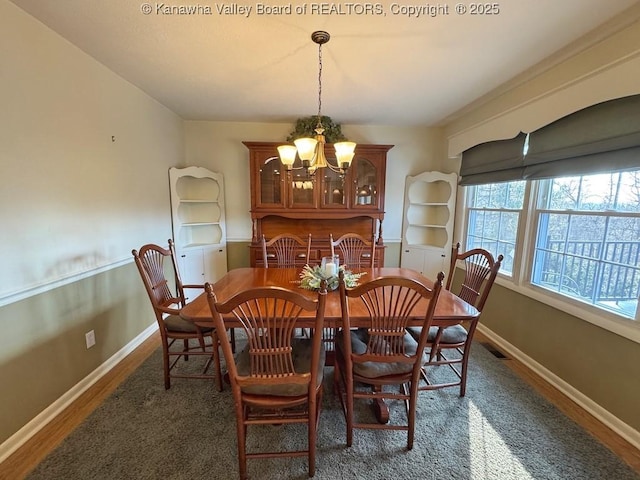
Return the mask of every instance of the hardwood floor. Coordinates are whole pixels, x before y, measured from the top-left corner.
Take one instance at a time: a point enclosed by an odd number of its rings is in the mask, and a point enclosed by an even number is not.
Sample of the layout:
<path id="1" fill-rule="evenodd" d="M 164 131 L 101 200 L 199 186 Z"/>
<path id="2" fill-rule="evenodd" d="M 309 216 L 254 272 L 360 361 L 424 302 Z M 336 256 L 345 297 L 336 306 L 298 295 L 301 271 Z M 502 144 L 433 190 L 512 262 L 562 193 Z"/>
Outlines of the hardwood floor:
<path id="1" fill-rule="evenodd" d="M 115 368 L 102 378 L 62 413 L 35 435 L 0 465 L 0 478 L 16 480 L 24 478 L 31 470 L 90 414 L 131 373 L 160 345 L 159 336 L 153 335 L 122 361 Z M 517 360 L 504 358 L 505 364 L 563 412 L 599 440 L 636 471 L 640 474 L 640 451 L 580 407 L 574 402 L 549 384 Z M 488 339 L 478 332 L 475 337 L 479 342 L 490 343 Z"/>

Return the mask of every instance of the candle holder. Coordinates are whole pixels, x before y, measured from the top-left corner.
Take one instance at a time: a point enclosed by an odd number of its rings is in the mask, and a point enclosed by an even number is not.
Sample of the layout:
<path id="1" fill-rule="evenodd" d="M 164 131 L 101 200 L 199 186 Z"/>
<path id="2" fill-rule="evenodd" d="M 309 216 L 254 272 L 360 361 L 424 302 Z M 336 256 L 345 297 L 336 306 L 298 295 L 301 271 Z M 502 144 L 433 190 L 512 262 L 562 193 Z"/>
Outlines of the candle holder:
<path id="1" fill-rule="evenodd" d="M 339 255 L 334 255 L 332 256 L 326 256 L 322 258 L 321 263 L 321 268 L 327 278 L 334 276 L 337 276 L 339 267 Z"/>

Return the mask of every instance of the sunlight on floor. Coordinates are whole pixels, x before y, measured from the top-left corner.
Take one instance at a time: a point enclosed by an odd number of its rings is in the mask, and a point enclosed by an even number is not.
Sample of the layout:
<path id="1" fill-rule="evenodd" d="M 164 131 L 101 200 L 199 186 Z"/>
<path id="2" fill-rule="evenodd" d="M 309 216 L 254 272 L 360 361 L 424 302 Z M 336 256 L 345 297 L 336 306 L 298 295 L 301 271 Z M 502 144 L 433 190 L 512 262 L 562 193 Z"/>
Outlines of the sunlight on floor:
<path id="1" fill-rule="evenodd" d="M 530 480 L 534 479 L 502 439 L 499 433 L 493 429 L 489 422 L 482 413 L 473 403 L 469 401 L 469 434 L 471 479 L 490 479 L 503 480 L 507 479 Z"/>

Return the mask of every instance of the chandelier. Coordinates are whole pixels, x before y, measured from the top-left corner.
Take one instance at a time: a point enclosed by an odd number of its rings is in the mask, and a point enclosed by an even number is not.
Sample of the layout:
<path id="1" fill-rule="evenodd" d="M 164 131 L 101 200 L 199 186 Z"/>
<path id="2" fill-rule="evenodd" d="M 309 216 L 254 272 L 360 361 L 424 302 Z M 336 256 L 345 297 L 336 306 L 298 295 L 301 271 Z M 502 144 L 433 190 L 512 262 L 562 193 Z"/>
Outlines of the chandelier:
<path id="1" fill-rule="evenodd" d="M 337 165 L 335 166 L 328 162 L 324 153 L 325 141 L 321 110 L 322 104 L 322 45 L 329 41 L 331 35 L 324 31 L 314 31 L 310 37 L 318 46 L 318 105 L 317 124 L 315 130 L 315 138 L 299 138 L 294 141 L 295 146 L 289 145 L 282 145 L 277 148 L 282 163 L 288 172 L 292 170 L 297 154 L 301 161 L 302 167 L 312 176 L 318 168 L 328 168 L 333 171 L 344 175 L 351 164 L 354 154 L 356 143 L 347 141 L 334 144 L 336 155 Z"/>

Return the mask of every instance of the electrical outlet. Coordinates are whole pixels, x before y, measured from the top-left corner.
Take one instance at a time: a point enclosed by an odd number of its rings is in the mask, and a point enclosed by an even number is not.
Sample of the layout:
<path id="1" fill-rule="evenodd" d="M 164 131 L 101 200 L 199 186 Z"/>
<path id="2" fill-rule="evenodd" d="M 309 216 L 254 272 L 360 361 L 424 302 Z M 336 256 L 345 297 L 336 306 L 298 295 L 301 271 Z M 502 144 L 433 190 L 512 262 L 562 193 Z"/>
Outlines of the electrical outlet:
<path id="1" fill-rule="evenodd" d="M 96 342 L 94 329 L 85 334 L 86 346 L 87 350 L 88 349 L 94 346 Z"/>

